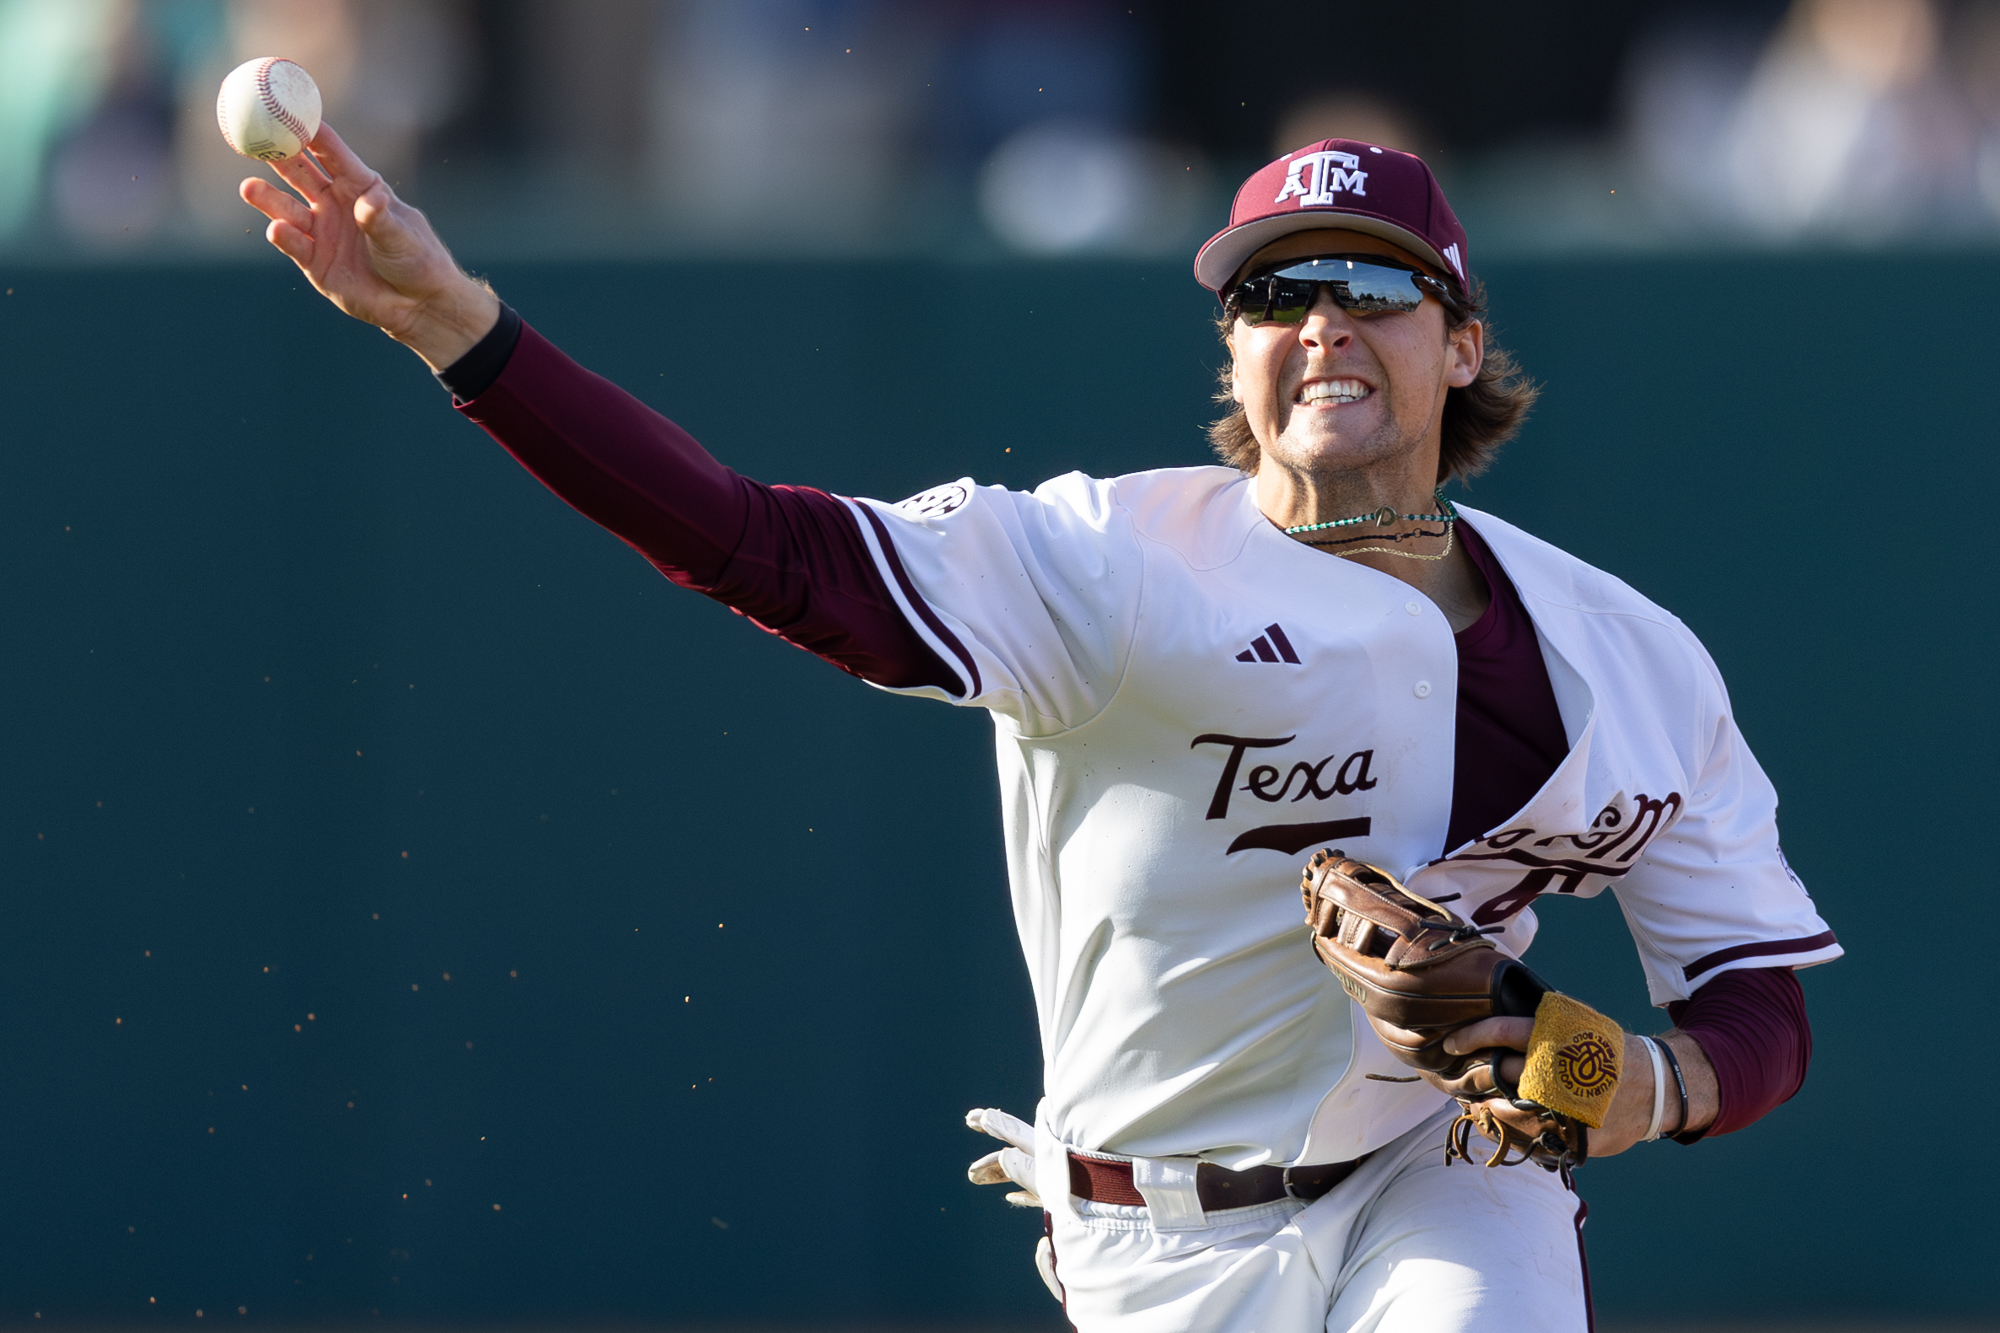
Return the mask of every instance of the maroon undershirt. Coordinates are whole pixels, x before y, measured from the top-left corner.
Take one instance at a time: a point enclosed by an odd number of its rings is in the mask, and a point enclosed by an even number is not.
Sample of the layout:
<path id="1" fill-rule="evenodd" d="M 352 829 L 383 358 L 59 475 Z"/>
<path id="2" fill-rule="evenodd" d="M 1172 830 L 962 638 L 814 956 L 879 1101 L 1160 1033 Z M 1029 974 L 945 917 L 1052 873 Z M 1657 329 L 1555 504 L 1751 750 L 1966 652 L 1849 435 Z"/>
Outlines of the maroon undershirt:
<path id="1" fill-rule="evenodd" d="M 965 688 L 957 674 L 903 618 L 847 506 L 821 490 L 759 484 L 720 465 L 681 429 L 609 382 L 581 368 L 507 310 L 491 335 L 438 377 L 454 392 L 456 405 L 562 499 L 631 545 L 672 581 L 722 602 L 763 628 L 865 680 L 891 687 L 933 686 L 957 695 Z M 1490 606 L 1476 623 L 1456 635 L 1459 681 L 1453 798 L 1445 851 L 1500 826 L 1530 801 L 1568 753 L 1567 740 L 1532 622 L 1508 576 L 1467 522 L 1457 532 L 1490 589 Z M 1681 1029 L 1695 1035 L 1718 1072 L 1721 1112 L 1706 1134 L 1726 1133 L 1749 1124 L 1797 1092 L 1810 1057 L 1810 1038 L 1800 986 L 1788 967 L 1726 971 L 1668 1010 Z"/>
<path id="2" fill-rule="evenodd" d="M 1488 585 L 1490 603 L 1476 623 L 1457 633 L 1458 683 L 1453 799 L 1444 850 L 1450 851 L 1499 828 L 1530 802 L 1568 754 L 1569 744 L 1534 627 L 1509 577 L 1468 522 L 1459 522 L 1455 533 Z"/>

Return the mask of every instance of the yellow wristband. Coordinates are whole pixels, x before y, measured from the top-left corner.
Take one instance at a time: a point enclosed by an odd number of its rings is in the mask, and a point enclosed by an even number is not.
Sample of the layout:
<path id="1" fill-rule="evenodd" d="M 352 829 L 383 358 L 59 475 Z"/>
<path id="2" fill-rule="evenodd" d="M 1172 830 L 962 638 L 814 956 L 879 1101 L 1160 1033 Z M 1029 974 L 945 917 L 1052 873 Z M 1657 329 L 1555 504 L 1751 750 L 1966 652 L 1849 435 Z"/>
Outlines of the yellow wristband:
<path id="1" fill-rule="evenodd" d="M 1565 995 L 1550 991 L 1540 999 L 1526 1053 L 1526 1066 L 1518 1086 L 1520 1095 L 1593 1128 L 1601 1128 L 1619 1083 L 1624 1032 L 1614 1020 Z"/>

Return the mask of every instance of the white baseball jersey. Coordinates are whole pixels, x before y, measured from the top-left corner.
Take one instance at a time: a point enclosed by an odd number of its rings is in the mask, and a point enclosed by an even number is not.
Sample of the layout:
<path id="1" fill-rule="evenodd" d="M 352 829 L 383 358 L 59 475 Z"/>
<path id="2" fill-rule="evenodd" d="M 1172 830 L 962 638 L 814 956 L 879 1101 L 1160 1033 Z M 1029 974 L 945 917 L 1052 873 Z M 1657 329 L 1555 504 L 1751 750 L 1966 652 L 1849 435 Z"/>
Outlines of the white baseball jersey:
<path id="1" fill-rule="evenodd" d="M 1444 848 L 1453 787 L 1457 652 L 1441 610 L 1406 583 L 1288 539 L 1257 510 L 1250 481 L 1233 469 L 1197 466 L 1098 480 L 1071 473 L 1026 494 L 960 480 L 896 505 L 849 501 L 904 614 L 963 679 L 960 691 L 909 690 L 989 709 L 995 720 L 1013 903 L 1037 1002 L 1045 1062 L 1044 1131 L 1070 1147 L 1151 1158 L 1197 1156 L 1228 1168 L 1346 1160 L 1391 1141 L 1439 1107 L 1429 1085 L 1368 1080 L 1367 1073 L 1405 1076 L 1309 945 L 1297 881 L 1304 856 L 1323 845 L 1402 874 L 1413 889 L 1483 924 L 1505 923 L 1497 942 L 1518 956 L 1534 939 L 1536 894 L 1617 895 L 1657 1004 L 1668 1003 L 1727 968 L 1824 963 L 1841 951 L 1779 851 L 1774 790 L 1737 731 L 1717 668 L 1685 626 L 1620 581 L 1493 517 L 1461 509 L 1511 578 L 1536 626 L 1571 748 L 1552 778 L 1516 816 L 1466 847 Z"/>

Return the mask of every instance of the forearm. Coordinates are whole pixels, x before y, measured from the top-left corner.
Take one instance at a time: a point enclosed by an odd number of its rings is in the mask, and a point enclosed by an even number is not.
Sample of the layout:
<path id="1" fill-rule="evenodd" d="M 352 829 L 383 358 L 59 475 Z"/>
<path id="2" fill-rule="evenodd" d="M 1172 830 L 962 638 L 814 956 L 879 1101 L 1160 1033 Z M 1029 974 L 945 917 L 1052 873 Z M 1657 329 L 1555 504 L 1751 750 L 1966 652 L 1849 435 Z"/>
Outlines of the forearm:
<path id="1" fill-rule="evenodd" d="M 1591 1154 L 1612 1156 L 1647 1138 L 1657 1087 L 1661 1094 L 1659 1132 L 1684 1144 L 1745 1127 L 1794 1094 L 1802 1082 L 1811 1051 L 1802 993 L 1790 968 L 1727 971 L 1699 989 L 1691 999 L 1668 1006 L 1677 1028 L 1657 1038 L 1673 1058 L 1662 1057 L 1657 1086 L 1647 1038 L 1628 1033 L 1624 1046 L 1621 1081 L 1605 1124 L 1591 1135 Z M 1525 1050 L 1534 1024 L 1527 1018 L 1489 1018 L 1448 1037 L 1446 1051 L 1459 1055 L 1490 1045 Z M 1507 1078 L 1518 1080 L 1523 1069 L 1519 1057 L 1510 1057 L 1503 1069 Z"/>
<path id="2" fill-rule="evenodd" d="M 1671 1048 L 1673 1063 L 1663 1061 L 1665 1103 L 1661 1126 L 1663 1135 L 1691 1144 L 1705 1135 L 1716 1118 L 1719 1106 L 1718 1081 L 1715 1068 L 1707 1053 L 1693 1034 L 1677 1030 L 1653 1038 Z M 1687 1101 L 1684 1113 L 1680 1107 L 1680 1091 L 1684 1083 Z M 1674 1062 L 1678 1064 L 1680 1079 L 1673 1076 Z M 1638 1060 L 1628 1060 L 1628 1067 L 1638 1068 Z"/>
<path id="3" fill-rule="evenodd" d="M 825 493 L 803 488 L 766 486 L 739 476 L 716 461 L 682 429 L 607 381 L 581 368 L 507 311 L 484 338 L 439 375 L 461 400 L 458 407 L 568 503 L 630 544 L 673 581 L 721 601 L 773 632 L 871 682 L 901 688 L 929 685 L 955 692 L 957 677 L 904 619 L 847 506 Z"/>
<path id="4" fill-rule="evenodd" d="M 475 398 L 455 404 L 562 499 L 633 546 L 678 584 L 707 593 L 720 583 L 745 535 L 750 512 L 750 484 L 714 460 L 690 435 L 613 384 L 577 365 L 524 324 L 500 370 Z M 445 374 L 456 381 L 465 375 L 456 362 Z"/>
<path id="5" fill-rule="evenodd" d="M 1743 1129 L 1794 1095 L 1802 1084 L 1811 1058 L 1811 1036 L 1801 986 L 1790 968 L 1764 968 L 1727 971 L 1697 990 L 1691 999 L 1668 1007 L 1677 1027 L 1671 1036 L 1677 1055 L 1691 1047 L 1698 1050 L 1714 1107 L 1707 1115 L 1690 1114 L 1688 1133 L 1675 1135 L 1684 1142 Z"/>

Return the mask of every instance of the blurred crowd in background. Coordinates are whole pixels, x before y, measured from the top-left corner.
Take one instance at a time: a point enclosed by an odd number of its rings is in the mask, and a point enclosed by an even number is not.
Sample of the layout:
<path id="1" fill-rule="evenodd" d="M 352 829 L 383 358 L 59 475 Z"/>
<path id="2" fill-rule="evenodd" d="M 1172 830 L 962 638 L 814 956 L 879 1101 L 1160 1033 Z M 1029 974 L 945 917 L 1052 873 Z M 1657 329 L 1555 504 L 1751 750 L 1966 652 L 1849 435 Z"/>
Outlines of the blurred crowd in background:
<path id="1" fill-rule="evenodd" d="M 239 254 L 259 222 L 233 194 L 248 169 L 219 138 L 212 103 L 222 74 L 251 56 L 284 54 L 307 66 L 324 91 L 328 119 L 467 254 L 492 256 L 743 253 L 1180 253 L 1215 226 L 1236 180 L 1268 158 L 1331 134 L 1420 151 L 1441 171 L 1479 251 L 1791 244 L 1990 243 L 2000 239 L 2000 0 L 1749 0 L 1725 6 L 1447 0 L 1423 8 L 1282 0 L 1198 4 L 1071 0 L 0 0 L 0 254 L 81 260 Z"/>

